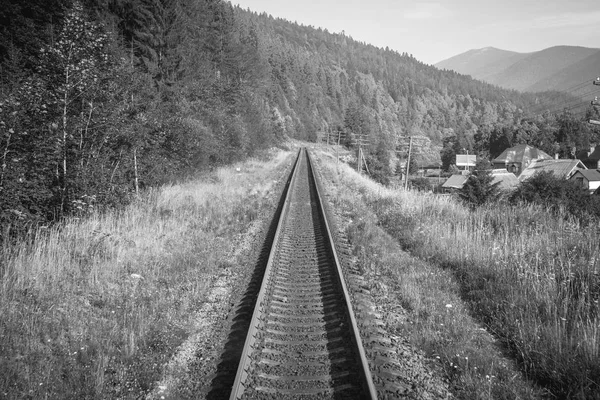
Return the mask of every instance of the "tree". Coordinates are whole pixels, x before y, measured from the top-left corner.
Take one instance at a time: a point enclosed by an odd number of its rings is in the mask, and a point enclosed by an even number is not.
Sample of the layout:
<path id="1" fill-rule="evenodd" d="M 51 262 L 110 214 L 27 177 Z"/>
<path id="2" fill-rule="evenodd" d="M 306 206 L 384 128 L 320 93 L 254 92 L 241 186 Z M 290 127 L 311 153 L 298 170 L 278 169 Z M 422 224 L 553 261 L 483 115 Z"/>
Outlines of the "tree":
<path id="1" fill-rule="evenodd" d="M 368 137 L 371 132 L 371 125 L 369 117 L 364 106 L 357 104 L 353 104 L 346 109 L 344 119 L 344 126 L 346 135 L 345 139 L 348 146 L 353 140 L 357 140 L 359 136 Z"/>
<path id="2" fill-rule="evenodd" d="M 107 50 L 108 38 L 99 25 L 89 21 L 80 2 L 75 2 L 66 17 L 55 43 L 42 49 L 42 63 L 40 71 L 47 83 L 48 103 L 53 106 L 53 115 L 57 117 L 59 137 L 57 139 L 57 155 L 60 161 L 57 174 L 60 196 L 59 208 L 61 215 L 66 211 L 70 196 L 69 189 L 75 179 L 75 172 L 70 170 L 76 167 L 78 161 L 83 160 L 82 154 L 85 145 L 89 145 L 91 140 L 89 128 L 98 111 L 98 102 L 103 95 L 101 86 L 109 61 Z"/>
<path id="3" fill-rule="evenodd" d="M 372 178 L 381 183 L 385 185 L 389 185 L 390 179 L 391 174 L 392 174 L 390 166 L 390 156 L 388 148 L 384 141 L 379 141 L 375 154 L 369 154 L 366 159 L 369 170 Z"/>
<path id="4" fill-rule="evenodd" d="M 575 181 L 562 179 L 557 177 L 551 172 L 540 172 L 520 184 L 510 198 L 510 201 L 514 203 L 525 202 L 537 204 L 547 207 L 554 213 L 565 212 L 565 215 L 572 215 L 578 218 L 584 224 L 600 217 L 600 207 L 598 196 L 590 196 L 587 190 L 580 185 Z"/>
<path id="5" fill-rule="evenodd" d="M 410 174 L 414 174 L 418 173 L 419 168 L 419 164 L 414 153 L 412 153 L 410 158 L 410 162 L 408 166 L 408 173 Z"/>
<path id="6" fill-rule="evenodd" d="M 469 177 L 462 188 L 458 192 L 460 198 L 473 208 L 495 201 L 499 196 L 499 182 L 493 183 L 494 179 L 491 173 L 489 162 L 484 160 L 478 162 L 473 173 Z"/>
<path id="7" fill-rule="evenodd" d="M 458 134 L 444 138 L 443 142 L 443 146 L 440 154 L 442 162 L 442 167 L 444 171 L 449 171 L 450 166 L 456 164 L 456 154 L 464 154 L 467 150 L 471 154 L 473 154 L 473 138 L 463 133 L 458 133 Z"/>

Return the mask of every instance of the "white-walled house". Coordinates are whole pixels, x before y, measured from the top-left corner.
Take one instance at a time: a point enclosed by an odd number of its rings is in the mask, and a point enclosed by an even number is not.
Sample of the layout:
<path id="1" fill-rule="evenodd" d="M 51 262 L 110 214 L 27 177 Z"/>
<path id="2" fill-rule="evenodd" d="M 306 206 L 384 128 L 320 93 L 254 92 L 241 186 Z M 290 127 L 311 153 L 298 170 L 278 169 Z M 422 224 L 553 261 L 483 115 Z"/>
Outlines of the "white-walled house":
<path id="1" fill-rule="evenodd" d="M 570 180 L 574 180 L 580 184 L 583 188 L 587 189 L 590 193 L 594 193 L 600 186 L 600 171 L 593 169 L 586 170 L 579 170 L 574 173 L 570 178 Z"/>

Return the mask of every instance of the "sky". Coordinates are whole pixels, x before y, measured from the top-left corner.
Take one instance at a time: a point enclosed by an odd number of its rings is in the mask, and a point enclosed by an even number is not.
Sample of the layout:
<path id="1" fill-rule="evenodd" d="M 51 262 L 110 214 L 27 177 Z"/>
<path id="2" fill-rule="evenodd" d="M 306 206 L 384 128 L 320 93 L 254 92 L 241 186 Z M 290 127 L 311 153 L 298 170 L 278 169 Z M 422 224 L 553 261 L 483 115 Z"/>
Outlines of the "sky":
<path id="1" fill-rule="evenodd" d="M 379 47 L 388 47 L 401 53 L 406 52 L 423 62 L 433 64 L 472 49 L 491 47 L 524 53 L 536 51 L 558 45 L 568 45 L 600 48 L 600 0 L 478 0 L 427 1 L 387 0 L 231 0 L 233 4 L 259 13 L 263 12 L 301 24 L 322 28 L 337 33 L 342 32 L 356 40 L 372 44 Z"/>

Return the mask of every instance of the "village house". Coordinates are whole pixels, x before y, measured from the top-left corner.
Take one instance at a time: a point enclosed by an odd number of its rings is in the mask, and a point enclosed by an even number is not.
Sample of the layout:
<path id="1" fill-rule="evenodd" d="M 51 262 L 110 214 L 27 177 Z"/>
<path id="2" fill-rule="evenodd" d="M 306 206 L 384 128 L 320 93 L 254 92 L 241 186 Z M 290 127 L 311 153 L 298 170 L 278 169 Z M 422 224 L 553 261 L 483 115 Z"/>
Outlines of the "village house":
<path id="1" fill-rule="evenodd" d="M 590 194 L 595 192 L 600 186 L 600 172 L 595 169 L 589 169 L 585 170 L 579 170 L 574 173 L 569 179 L 574 180 L 580 184 L 580 186 L 588 190 Z"/>
<path id="2" fill-rule="evenodd" d="M 462 188 L 468 179 L 470 175 L 460 174 L 454 174 L 447 179 L 441 187 L 443 192 L 448 193 L 456 192 L 458 190 L 462 189 Z"/>
<path id="3" fill-rule="evenodd" d="M 521 182 L 541 172 L 551 172 L 556 177 L 562 179 L 569 179 L 573 174 L 579 170 L 588 170 L 580 160 L 574 159 L 542 159 L 532 161 L 527 168 L 524 169 L 518 177 Z"/>
<path id="4" fill-rule="evenodd" d="M 498 184 L 498 189 L 502 192 L 509 192 L 513 191 L 517 187 L 519 183 L 519 179 L 511 172 L 509 172 L 505 169 L 501 168 L 502 169 L 495 169 L 491 171 L 491 174 L 494 179 L 491 184 Z"/>
<path id="5" fill-rule="evenodd" d="M 553 158 L 549 155 L 541 150 L 526 144 L 520 144 L 518 145 L 504 150 L 499 156 L 492 160 L 492 162 L 494 169 L 504 169 L 518 176 L 534 161 L 541 160 L 552 160 Z"/>

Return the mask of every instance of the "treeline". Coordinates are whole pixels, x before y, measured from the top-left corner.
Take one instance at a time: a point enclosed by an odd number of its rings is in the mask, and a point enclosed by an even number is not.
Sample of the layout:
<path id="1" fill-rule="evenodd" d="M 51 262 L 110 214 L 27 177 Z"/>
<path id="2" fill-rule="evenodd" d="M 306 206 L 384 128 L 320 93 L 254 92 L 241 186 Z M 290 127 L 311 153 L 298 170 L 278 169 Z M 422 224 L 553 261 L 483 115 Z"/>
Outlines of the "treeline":
<path id="1" fill-rule="evenodd" d="M 440 152 L 443 169 L 448 171 L 455 162 L 456 154 L 464 154 L 466 150 L 471 154 L 476 154 L 481 158 L 491 160 L 498 156 L 506 149 L 519 144 L 527 144 L 540 149 L 551 155 L 558 154 L 559 158 L 576 158 L 578 153 L 600 144 L 600 128 L 585 122 L 589 119 L 597 119 L 599 115 L 598 110 L 591 107 L 586 111 L 585 119 L 566 111 L 555 114 L 546 112 L 534 117 L 522 118 L 512 123 L 496 123 L 480 125 L 474 134 L 459 132 L 443 139 L 443 146 Z"/>
<path id="2" fill-rule="evenodd" d="M 393 149 L 399 136 L 421 136 L 431 139 L 416 150 L 416 157 L 420 164 L 437 162 L 446 140 L 459 147 L 478 152 L 476 135 L 483 129 L 488 132 L 499 127 L 513 127 L 531 116 L 531 110 L 540 108 L 540 103 L 549 107 L 574 101 L 568 94 L 554 92 L 527 94 L 499 88 L 451 71 L 442 71 L 419 61 L 409 54 L 378 48 L 355 40 L 342 33 L 330 33 L 326 30 L 291 23 L 285 20 L 237 9 L 239 18 L 256 27 L 262 44 L 261 53 L 267 55 L 270 69 L 269 100 L 284 121 L 281 125 L 286 134 L 317 140 L 322 132 L 344 130 L 349 145 L 357 134 L 368 135 L 370 144 L 369 153 L 373 169 L 395 164 L 394 154 L 381 149 Z"/>
<path id="3" fill-rule="evenodd" d="M 55 220 L 65 215 L 127 202 L 140 188 L 179 178 L 207 167 L 239 159 L 273 142 L 277 138 L 269 119 L 263 119 L 270 112 L 261 89 L 265 66 L 258 55 L 257 35 L 249 26 L 236 22 L 231 4 L 213 0 L 128 0 L 100 1 L 34 0 L 30 1 L 4 0 L 0 18 L 3 27 L 0 36 L 1 97 L 0 102 L 0 224 L 16 229 Z"/>
<path id="4" fill-rule="evenodd" d="M 510 125 L 519 121 L 528 107 L 541 99 L 499 88 L 423 64 L 410 55 L 360 43 L 343 34 L 337 34 L 246 11 L 219 0 L 3 0 L 0 15 L 0 224 L 17 230 L 95 208 L 116 206 L 128 201 L 141 188 L 181 178 L 210 167 L 240 159 L 287 137 L 316 141 L 328 130 L 343 129 L 349 141 L 358 134 L 369 136 L 370 158 L 384 173 L 394 160 L 393 148 L 399 135 L 422 135 L 431 139 L 431 146 L 423 149 L 419 156 L 424 160 L 437 159 L 443 139 L 458 134 L 473 138 L 480 126 Z M 542 94 L 542 101 L 563 99 L 556 95 Z"/>

